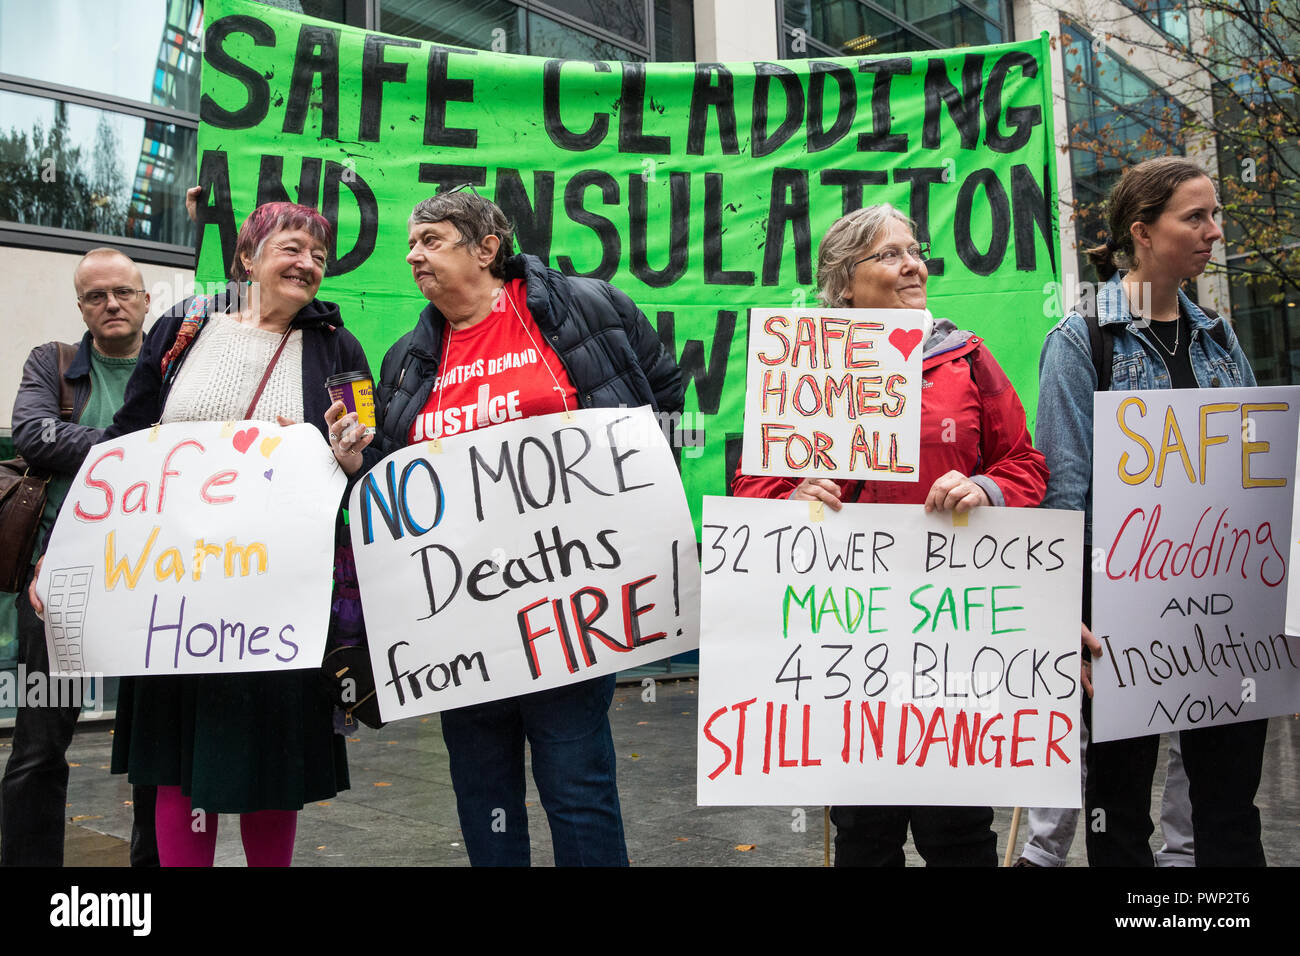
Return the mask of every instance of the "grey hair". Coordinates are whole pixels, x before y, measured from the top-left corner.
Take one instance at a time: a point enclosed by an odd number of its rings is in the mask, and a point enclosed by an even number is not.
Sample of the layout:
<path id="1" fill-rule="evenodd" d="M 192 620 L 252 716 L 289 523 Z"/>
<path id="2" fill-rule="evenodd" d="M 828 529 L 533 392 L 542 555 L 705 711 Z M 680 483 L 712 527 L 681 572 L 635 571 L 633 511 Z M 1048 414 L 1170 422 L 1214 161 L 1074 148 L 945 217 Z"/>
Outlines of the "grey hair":
<path id="1" fill-rule="evenodd" d="M 513 228 L 500 207 L 467 188 L 437 194 L 421 201 L 414 207 L 408 223 L 408 228 L 417 224 L 447 222 L 456 228 L 462 238 L 456 245 L 469 245 L 478 249 L 489 235 L 496 235 L 500 241 L 496 255 L 488 267 L 492 275 L 498 278 L 505 278 L 505 260 L 513 254 Z"/>
<path id="2" fill-rule="evenodd" d="M 818 296 L 823 305 L 829 308 L 843 308 L 847 306 L 846 297 L 852 283 L 854 261 L 861 257 L 862 250 L 869 248 L 877 242 L 891 218 L 903 222 L 915 234 L 915 223 L 892 205 L 883 203 L 861 208 L 840 218 L 826 232 L 820 244 L 817 270 Z"/>

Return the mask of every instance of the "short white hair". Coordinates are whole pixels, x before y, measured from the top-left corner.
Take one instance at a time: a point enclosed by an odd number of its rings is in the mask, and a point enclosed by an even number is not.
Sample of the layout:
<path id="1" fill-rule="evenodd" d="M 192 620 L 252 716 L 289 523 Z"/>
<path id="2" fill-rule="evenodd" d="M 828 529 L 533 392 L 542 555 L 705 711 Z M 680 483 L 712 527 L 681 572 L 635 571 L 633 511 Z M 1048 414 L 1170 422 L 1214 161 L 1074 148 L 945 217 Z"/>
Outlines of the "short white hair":
<path id="1" fill-rule="evenodd" d="M 861 208 L 840 218 L 827 231 L 820 244 L 817 270 L 818 296 L 823 305 L 829 308 L 847 308 L 847 295 L 851 286 L 855 259 L 861 258 L 861 252 L 876 243 L 892 218 L 906 224 L 915 235 L 915 224 L 899 210 L 886 202 Z"/>

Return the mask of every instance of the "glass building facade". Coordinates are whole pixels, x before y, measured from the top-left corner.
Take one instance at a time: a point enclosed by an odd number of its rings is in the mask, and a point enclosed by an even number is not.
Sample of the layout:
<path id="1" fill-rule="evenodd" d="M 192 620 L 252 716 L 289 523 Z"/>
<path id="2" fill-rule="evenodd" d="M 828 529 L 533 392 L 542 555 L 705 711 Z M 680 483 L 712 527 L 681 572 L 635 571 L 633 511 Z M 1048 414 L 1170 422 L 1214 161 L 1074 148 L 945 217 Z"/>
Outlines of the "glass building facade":
<path id="1" fill-rule="evenodd" d="M 384 32 L 451 45 L 509 53 L 580 59 L 647 61 L 688 61 L 694 59 L 693 3 L 689 0 L 551 0 L 545 3 L 516 0 L 448 0 L 434 4 L 421 0 L 379 0 L 376 28 Z"/>
<path id="2" fill-rule="evenodd" d="M 1162 155 L 1182 154 L 1183 106 L 1075 24 L 1063 21 L 1061 31 L 1066 113 L 1071 135 L 1071 168 L 1076 214 L 1075 223 L 1080 279 L 1091 280 L 1096 277 L 1082 250 L 1105 241 L 1107 228 L 1101 211 L 1106 196 L 1126 166 Z"/>
<path id="3" fill-rule="evenodd" d="M 784 0 L 780 5 L 781 17 L 780 30 L 781 56 L 789 58 L 832 56 L 873 55 L 999 43 L 1013 39 L 1009 5 L 999 0 L 852 0 Z"/>
<path id="4" fill-rule="evenodd" d="M 192 267 L 195 231 L 184 211 L 184 190 L 195 178 L 203 7 L 200 0 L 52 0 L 37 5 L 26 0 L 0 0 L 0 244 L 68 252 L 84 250 L 90 237 L 113 243 L 141 262 Z M 501 52 L 586 59 L 691 60 L 695 56 L 692 0 L 448 0 L 432 4 L 426 0 L 285 0 L 271 4 L 315 17 L 424 40 Z"/>
<path id="5" fill-rule="evenodd" d="M 191 265 L 194 231 L 185 214 L 183 196 L 196 167 L 199 36 L 202 14 L 198 0 L 128 0 L 110 5 L 64 0 L 40 4 L 0 0 L 0 240 L 7 244 L 66 250 L 84 249 L 87 235 L 113 242 L 145 262 Z M 47 27 L 51 21 L 61 24 L 56 32 Z"/>

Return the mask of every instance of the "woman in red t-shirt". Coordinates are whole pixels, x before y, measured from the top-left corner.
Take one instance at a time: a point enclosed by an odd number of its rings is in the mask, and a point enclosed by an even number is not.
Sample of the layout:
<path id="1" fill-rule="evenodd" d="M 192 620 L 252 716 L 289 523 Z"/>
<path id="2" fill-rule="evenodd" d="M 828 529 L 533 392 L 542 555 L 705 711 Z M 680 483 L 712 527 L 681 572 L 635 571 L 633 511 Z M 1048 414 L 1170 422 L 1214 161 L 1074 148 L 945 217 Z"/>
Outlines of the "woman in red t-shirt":
<path id="1" fill-rule="evenodd" d="M 407 444 L 448 437 L 511 420 L 587 407 L 650 406 L 657 412 L 679 412 L 682 406 L 681 374 L 646 319 L 623 293 L 598 279 L 565 277 L 531 256 L 512 256 L 512 228 L 499 208 L 470 190 L 452 190 L 418 203 L 410 219 L 408 263 L 418 288 L 429 302 L 413 329 L 388 351 L 376 392 L 377 455 L 383 456 Z M 460 822 L 472 865 L 528 865 L 530 857 L 524 794 L 524 743 L 530 744 L 533 774 L 550 826 L 557 865 L 627 865 L 627 856 L 615 777 L 615 758 L 608 716 L 614 688 L 613 674 L 544 691 L 443 712 L 441 716 Z"/>

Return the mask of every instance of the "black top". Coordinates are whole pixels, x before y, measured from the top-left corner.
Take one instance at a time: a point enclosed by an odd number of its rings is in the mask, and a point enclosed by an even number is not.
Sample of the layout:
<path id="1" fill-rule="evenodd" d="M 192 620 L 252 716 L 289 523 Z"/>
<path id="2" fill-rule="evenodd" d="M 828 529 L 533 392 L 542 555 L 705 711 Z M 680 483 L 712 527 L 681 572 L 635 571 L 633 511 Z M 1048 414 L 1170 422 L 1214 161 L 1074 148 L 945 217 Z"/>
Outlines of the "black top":
<path id="1" fill-rule="evenodd" d="M 1190 359 L 1191 327 L 1189 317 L 1180 305 L 1179 318 L 1174 322 L 1151 322 L 1145 332 L 1168 367 L 1172 388 L 1198 388 L 1199 384 L 1195 378 Z"/>

